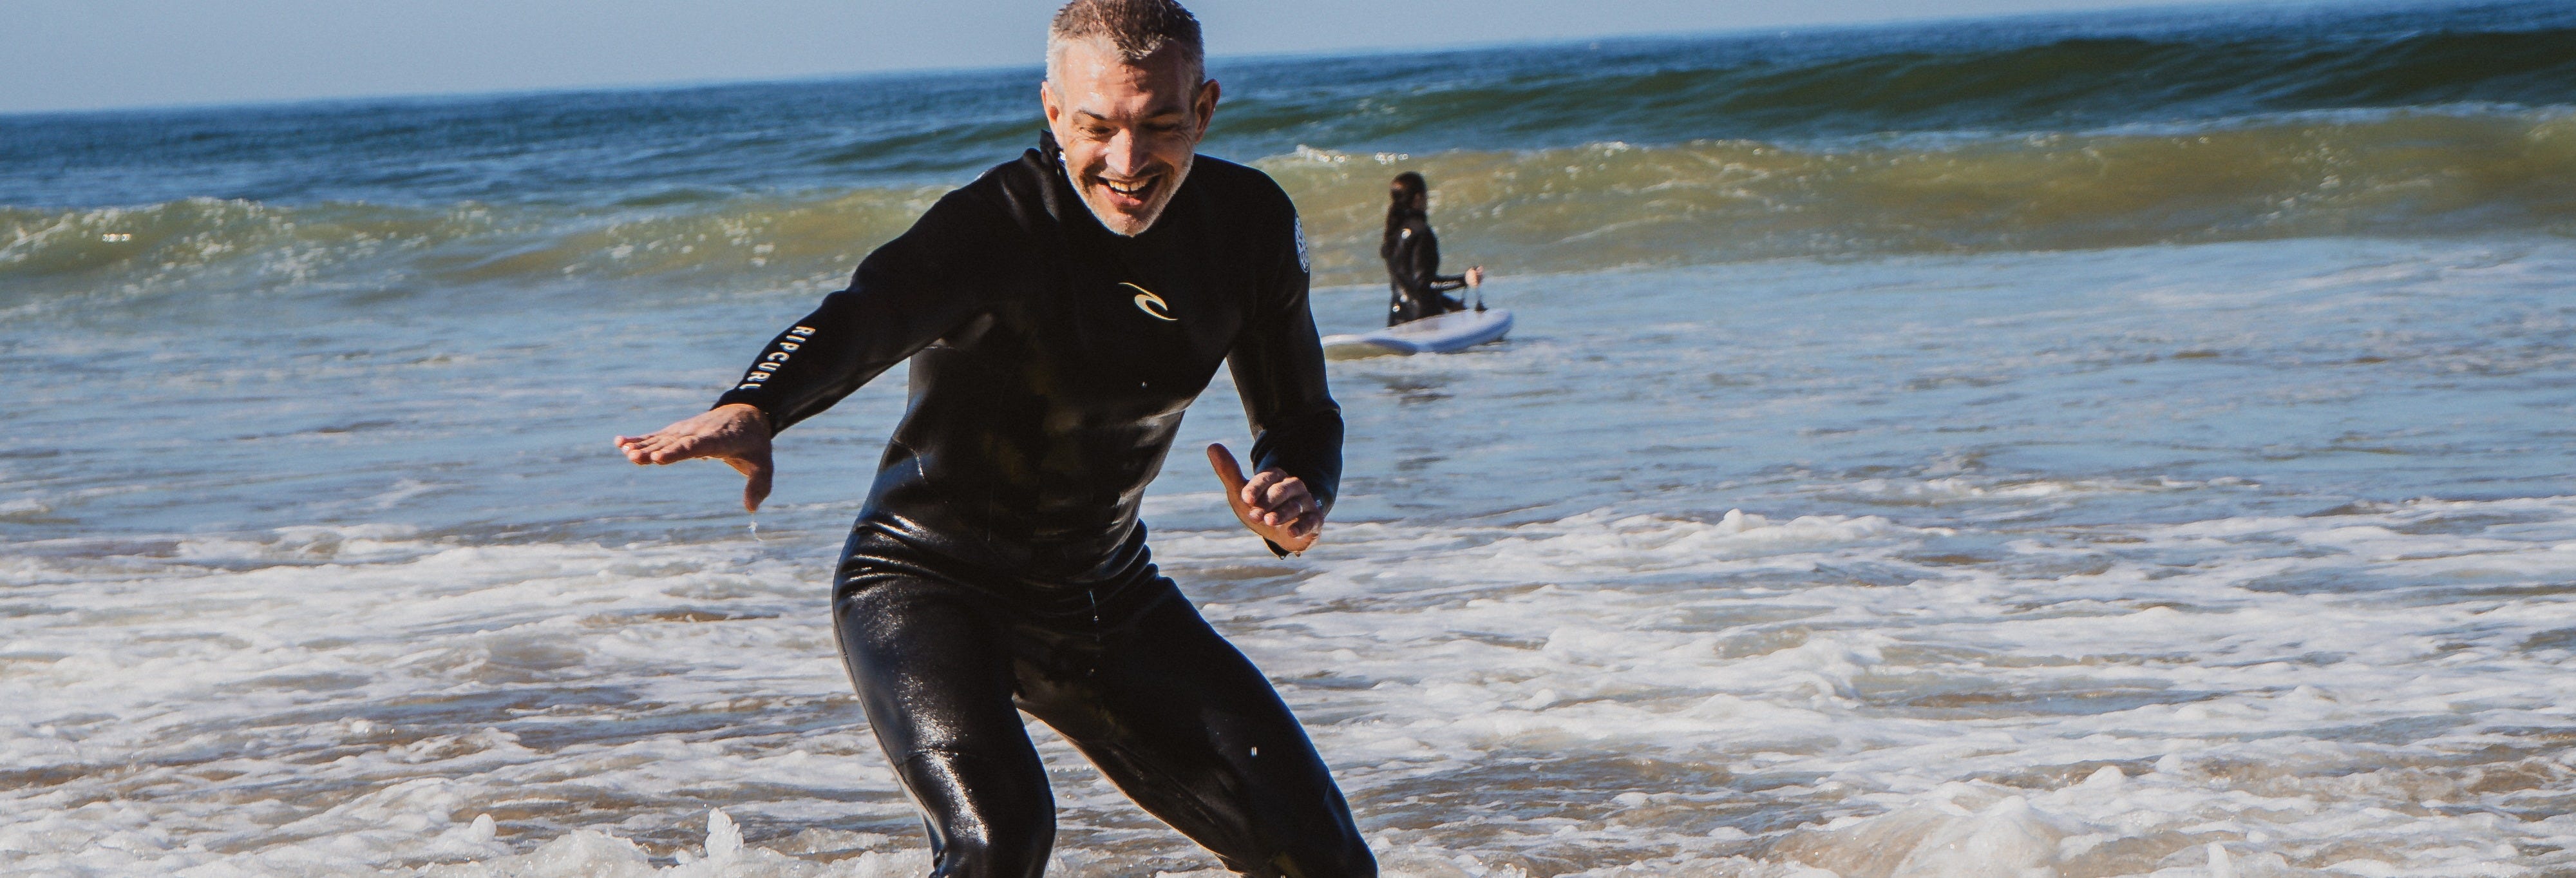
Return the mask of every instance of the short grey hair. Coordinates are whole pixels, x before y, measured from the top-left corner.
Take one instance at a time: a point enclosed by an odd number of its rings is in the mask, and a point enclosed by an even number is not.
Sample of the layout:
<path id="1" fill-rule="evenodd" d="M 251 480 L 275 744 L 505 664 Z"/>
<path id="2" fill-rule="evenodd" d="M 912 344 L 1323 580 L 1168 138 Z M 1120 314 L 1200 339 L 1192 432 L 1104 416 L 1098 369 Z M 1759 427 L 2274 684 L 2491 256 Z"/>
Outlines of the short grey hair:
<path id="1" fill-rule="evenodd" d="M 1204 48 L 1199 21 L 1175 0 L 1070 0 L 1054 16 L 1047 41 L 1046 74 L 1049 82 L 1058 81 L 1063 50 L 1071 42 L 1092 39 L 1106 39 L 1126 63 L 1136 64 L 1161 51 L 1171 49 L 1178 53 L 1186 80 L 1194 86 L 1205 80 Z"/>

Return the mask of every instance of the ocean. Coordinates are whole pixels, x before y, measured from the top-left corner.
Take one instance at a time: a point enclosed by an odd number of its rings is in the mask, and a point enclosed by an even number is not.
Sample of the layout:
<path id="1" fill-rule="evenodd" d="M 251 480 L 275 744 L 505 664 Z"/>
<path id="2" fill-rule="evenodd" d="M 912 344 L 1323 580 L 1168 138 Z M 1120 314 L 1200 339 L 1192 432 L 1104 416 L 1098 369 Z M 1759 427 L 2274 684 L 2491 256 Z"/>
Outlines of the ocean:
<path id="1" fill-rule="evenodd" d="M 1342 504 L 1314 552 L 1275 561 L 1233 523 L 1211 477 L 1180 454 L 1145 501 L 1160 563 L 1304 718 L 1391 877 L 1696 876 L 2535 876 L 2576 871 L 2576 5 L 2515 3 L 2207 7 L 1347 56 L 1215 59 L 1226 97 L 1204 152 L 1267 170 L 1295 197 L 1313 242 L 1323 331 L 1370 328 L 1387 294 L 1373 253 L 1388 176 L 1425 173 L 1450 266 L 1488 265 L 1485 299 L 1518 315 L 1511 339 L 1465 353 L 1332 362 L 1350 430 Z M 1034 67 L 698 87 L 0 116 L 0 835 L 0 872 L 15 875 L 902 876 L 926 871 L 926 843 L 843 678 L 825 616 L 830 565 L 904 399 L 901 369 L 781 437 L 779 492 L 755 520 L 724 466 L 630 467 L 608 442 L 703 408 L 764 342 L 945 191 L 1034 142 Z M 1059 794 L 1056 876 L 1214 873 L 1215 862 L 1129 804 L 1036 725 Z M 1223 374 L 1180 441 L 1249 441 Z"/>

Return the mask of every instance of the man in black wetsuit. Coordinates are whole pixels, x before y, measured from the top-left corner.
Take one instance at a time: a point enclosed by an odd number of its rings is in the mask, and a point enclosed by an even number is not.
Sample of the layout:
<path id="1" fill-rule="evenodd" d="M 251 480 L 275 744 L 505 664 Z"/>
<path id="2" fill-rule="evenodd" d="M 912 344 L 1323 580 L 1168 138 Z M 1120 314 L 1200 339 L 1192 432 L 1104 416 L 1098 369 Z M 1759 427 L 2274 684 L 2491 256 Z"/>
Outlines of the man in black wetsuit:
<path id="1" fill-rule="evenodd" d="M 1220 88 L 1204 78 L 1198 24 L 1172 0 L 1075 0 L 1056 15 L 1041 96 L 1050 129 L 1035 148 L 943 197 L 906 233 L 866 257 L 848 287 L 774 338 L 712 410 L 618 445 L 639 465 L 717 458 L 748 475 L 744 505 L 755 508 L 770 488 L 770 436 L 832 404 L 900 360 L 911 359 L 911 397 L 837 568 L 832 612 L 844 660 L 887 758 L 926 819 L 938 875 L 1034 878 L 1042 872 L 1055 827 L 1048 781 L 1015 707 L 1055 727 L 1126 794 L 1246 876 L 1374 876 L 1375 864 L 1322 760 L 1263 675 L 1212 630 L 1151 562 L 1137 508 L 1191 402 L 1226 362 L 1252 422 L 1254 477 L 1231 494 L 1237 513 L 1278 551 L 1303 549 L 1321 526 L 1338 486 L 1342 429 L 1307 303 L 1308 257 L 1292 203 L 1264 173 L 1192 153 L 1212 118 Z"/>

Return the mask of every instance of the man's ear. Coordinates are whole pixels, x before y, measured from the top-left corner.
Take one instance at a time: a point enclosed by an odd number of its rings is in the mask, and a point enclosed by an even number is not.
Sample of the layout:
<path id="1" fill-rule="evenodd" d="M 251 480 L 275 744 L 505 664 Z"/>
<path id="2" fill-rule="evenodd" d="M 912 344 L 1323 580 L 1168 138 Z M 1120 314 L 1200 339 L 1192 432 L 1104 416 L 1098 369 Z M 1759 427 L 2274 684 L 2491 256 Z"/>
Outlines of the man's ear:
<path id="1" fill-rule="evenodd" d="M 1056 124 L 1064 120 L 1064 99 L 1056 95 L 1056 83 L 1049 80 L 1038 80 L 1038 105 L 1046 109 L 1046 126 L 1050 129 L 1056 129 Z M 1056 131 L 1056 136 L 1064 136 L 1064 131 Z"/>
<path id="2" fill-rule="evenodd" d="M 1202 85 L 1193 107 L 1196 118 L 1196 131 L 1193 139 L 1203 139 L 1211 124 L 1220 94 L 1220 86 L 1216 80 L 1208 79 Z"/>

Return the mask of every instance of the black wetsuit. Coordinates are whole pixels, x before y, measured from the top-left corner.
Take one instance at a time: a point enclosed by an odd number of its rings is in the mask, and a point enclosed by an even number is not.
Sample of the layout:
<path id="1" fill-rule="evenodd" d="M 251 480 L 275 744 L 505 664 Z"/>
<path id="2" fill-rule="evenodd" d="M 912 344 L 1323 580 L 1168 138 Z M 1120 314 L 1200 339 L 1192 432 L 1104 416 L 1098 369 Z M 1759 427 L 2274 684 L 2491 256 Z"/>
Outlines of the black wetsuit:
<path id="1" fill-rule="evenodd" d="M 1053 839 L 1053 798 L 1015 706 L 1052 725 L 1138 803 L 1248 876 L 1374 876 L 1375 867 L 1341 795 L 1297 722 L 1259 671 L 1212 630 L 1151 562 L 1137 508 L 1188 406 L 1227 361 L 1253 427 L 1252 464 L 1299 476 L 1327 509 L 1339 482 L 1341 429 L 1307 302 L 1308 268 L 1293 204 L 1265 174 L 1201 156 L 1163 215 L 1145 234 L 1124 239 L 1101 226 L 1069 185 L 1051 138 L 1039 146 L 942 198 L 908 232 L 865 258 L 849 286 L 775 339 L 722 403 L 751 403 L 779 429 L 819 412 L 898 361 L 911 358 L 911 396 L 838 567 L 833 610 L 844 659 L 882 748 L 926 819 L 939 876 L 1038 877 Z"/>
<path id="2" fill-rule="evenodd" d="M 1446 276 L 1437 274 L 1440 260 L 1437 240 L 1423 213 L 1414 212 L 1382 242 L 1382 253 L 1390 276 L 1391 298 L 1388 325 L 1464 309 L 1464 304 L 1443 294 L 1467 286 L 1463 275 Z"/>

